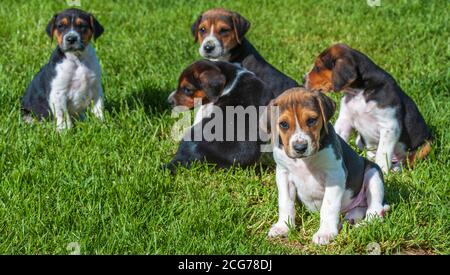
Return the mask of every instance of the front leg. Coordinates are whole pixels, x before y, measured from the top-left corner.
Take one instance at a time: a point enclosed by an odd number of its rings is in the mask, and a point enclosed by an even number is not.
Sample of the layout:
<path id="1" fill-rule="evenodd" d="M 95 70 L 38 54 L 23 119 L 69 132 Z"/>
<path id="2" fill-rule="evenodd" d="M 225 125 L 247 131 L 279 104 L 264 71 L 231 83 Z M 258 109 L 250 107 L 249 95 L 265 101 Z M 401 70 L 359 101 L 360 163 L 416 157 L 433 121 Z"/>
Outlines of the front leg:
<path id="1" fill-rule="evenodd" d="M 375 158 L 375 161 L 380 167 L 384 173 L 388 173 L 390 169 L 392 160 L 393 152 L 400 135 L 399 127 L 394 126 L 390 127 L 382 128 L 380 132 L 380 138 Z"/>
<path id="2" fill-rule="evenodd" d="M 295 187 L 292 182 L 289 181 L 288 176 L 288 171 L 284 168 L 277 165 L 276 172 L 276 180 L 278 192 L 278 199 L 279 215 L 278 222 L 272 226 L 268 234 L 269 237 L 275 237 L 280 236 L 284 237 L 287 236 L 289 229 L 289 225 L 293 227 L 295 226 L 295 202 L 296 192 Z"/>
<path id="3" fill-rule="evenodd" d="M 93 104 L 92 111 L 96 118 L 97 118 L 102 121 L 104 120 L 104 115 L 103 113 L 104 107 L 103 90 L 101 84 L 98 84 L 97 87 L 97 91 L 96 95 L 93 100 L 94 106 Z"/>
<path id="4" fill-rule="evenodd" d="M 49 100 L 49 105 L 56 122 L 57 131 L 60 132 L 64 130 L 65 129 L 69 129 L 72 127 L 72 123 L 71 118 L 68 112 L 67 103 L 67 98 L 65 97 L 65 93 L 62 91 L 53 91 L 50 93 Z"/>
<path id="5" fill-rule="evenodd" d="M 320 212 L 320 225 L 319 229 L 313 236 L 313 241 L 315 244 L 322 245 L 328 244 L 330 241 L 336 237 L 338 233 L 339 219 L 341 208 L 342 200 L 345 190 L 345 175 L 343 171 L 342 171 L 332 179 L 328 179 L 325 187 L 325 191 Z"/>
<path id="6" fill-rule="evenodd" d="M 344 98 L 341 101 L 340 110 L 338 118 L 335 123 L 334 127 L 336 132 L 343 140 L 347 142 L 351 135 L 354 130 L 352 120 L 351 114 L 350 114 L 347 106 L 346 106 Z"/>

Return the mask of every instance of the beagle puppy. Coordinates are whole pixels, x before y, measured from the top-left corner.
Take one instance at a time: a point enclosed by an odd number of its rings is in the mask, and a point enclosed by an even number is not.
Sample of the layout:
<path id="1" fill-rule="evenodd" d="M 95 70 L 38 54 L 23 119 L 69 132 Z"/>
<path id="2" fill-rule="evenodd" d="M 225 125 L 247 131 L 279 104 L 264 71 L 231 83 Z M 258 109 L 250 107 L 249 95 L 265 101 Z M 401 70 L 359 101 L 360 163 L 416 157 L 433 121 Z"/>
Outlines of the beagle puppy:
<path id="1" fill-rule="evenodd" d="M 260 149 L 261 140 L 258 129 L 259 112 L 252 116 L 252 110 L 257 111 L 260 106 L 266 106 L 271 98 L 271 94 L 263 82 L 252 73 L 237 65 L 221 61 L 214 62 L 205 60 L 195 62 L 186 68 L 180 76 L 177 89 L 169 96 L 168 101 L 174 106 L 184 106 L 190 109 L 194 108 L 194 101 L 200 102 L 201 106 L 196 115 L 194 123 L 185 134 L 173 159 L 167 166 L 173 173 L 178 165 L 188 167 L 195 161 L 204 162 L 215 164 L 220 168 L 226 168 L 236 164 L 243 167 L 251 165 L 257 162 L 261 154 Z M 216 122 L 212 137 L 208 137 L 206 129 Z"/>
<path id="2" fill-rule="evenodd" d="M 393 164 L 396 170 L 401 168 L 400 164 L 407 165 L 412 165 L 419 159 L 425 158 L 430 153 L 432 137 L 431 132 L 413 100 L 403 92 L 393 77 L 378 66 L 362 53 L 343 44 L 336 44 L 327 49 L 317 57 L 313 69 L 305 76 L 305 86 L 309 89 L 327 92 L 332 90 L 344 92 L 344 96 L 341 101 L 340 113 L 335 125 L 336 132 L 347 142 L 354 129 L 358 132 L 357 145 L 360 149 L 368 148 L 368 157 L 373 158 L 386 174 Z"/>
<path id="3" fill-rule="evenodd" d="M 58 131 L 72 127 L 72 117 L 82 116 L 88 106 L 92 104 L 92 112 L 98 119 L 103 119 L 103 91 L 101 83 L 101 68 L 94 49 L 91 45 L 90 40 L 99 38 L 104 29 L 93 15 L 78 9 L 71 8 L 54 15 L 46 27 L 46 31 L 50 38 L 56 38 L 58 45 L 52 54 L 49 61 L 35 76 L 28 87 L 22 100 L 22 117 L 27 122 L 32 122 L 34 117 L 41 120 L 51 116 L 55 118 Z"/>
<path id="4" fill-rule="evenodd" d="M 276 179 L 278 194 L 279 217 L 278 222 L 273 225 L 268 233 L 268 237 L 286 236 L 290 226 L 295 227 L 295 209 L 294 205 L 296 197 L 311 211 L 320 211 L 320 227 L 313 237 L 313 242 L 317 244 L 328 244 L 338 233 L 339 222 L 341 213 L 345 213 L 345 219 L 351 222 L 356 222 L 364 218 L 369 220 L 375 217 L 383 217 L 389 206 L 383 203 L 384 195 L 383 175 L 378 165 L 360 156 L 343 140 L 337 135 L 329 121 L 335 111 L 335 104 L 331 99 L 319 92 L 311 92 L 301 88 L 292 88 L 270 102 L 266 114 L 261 117 L 261 127 L 271 134 L 273 145 L 273 155 L 276 162 Z"/>
<path id="5" fill-rule="evenodd" d="M 284 74 L 265 61 L 265 60 L 256 50 L 248 40 L 244 37 L 250 27 L 250 22 L 238 13 L 221 8 L 216 8 L 207 11 L 200 15 L 192 26 L 192 33 L 196 42 L 200 43 L 199 53 L 203 57 L 210 60 L 219 60 L 232 62 L 241 64 L 242 67 L 256 74 L 256 76 L 263 80 L 273 93 L 273 97 L 277 96 L 287 89 L 299 86 L 297 82 Z"/>

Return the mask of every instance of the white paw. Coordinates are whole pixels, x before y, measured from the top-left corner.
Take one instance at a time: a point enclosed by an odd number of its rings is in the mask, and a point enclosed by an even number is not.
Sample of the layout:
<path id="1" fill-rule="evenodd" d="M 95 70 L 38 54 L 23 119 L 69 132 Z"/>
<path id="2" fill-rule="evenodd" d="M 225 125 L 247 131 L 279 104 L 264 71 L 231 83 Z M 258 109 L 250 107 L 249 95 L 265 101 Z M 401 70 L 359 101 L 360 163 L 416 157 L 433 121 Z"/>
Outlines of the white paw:
<path id="1" fill-rule="evenodd" d="M 374 207 L 367 209 L 365 220 L 366 221 L 370 221 L 377 218 L 382 220 L 383 219 L 385 214 L 390 208 L 390 206 L 386 204 L 387 205 L 376 207 Z"/>
<path id="2" fill-rule="evenodd" d="M 104 120 L 104 118 L 103 111 L 96 111 L 98 112 L 94 112 L 94 116 L 99 120 L 103 122 Z"/>
<path id="3" fill-rule="evenodd" d="M 58 125 L 56 128 L 56 132 L 60 134 L 62 133 L 67 129 L 69 129 L 63 125 Z"/>
<path id="4" fill-rule="evenodd" d="M 69 129 L 72 128 L 72 122 L 71 120 L 67 120 L 62 122 L 57 122 L 56 128 L 56 132 L 59 133 L 65 132 L 64 131 Z"/>
<path id="5" fill-rule="evenodd" d="M 398 162 L 399 163 L 392 164 L 391 172 L 392 171 L 396 173 L 398 173 L 402 172 L 402 167 L 400 163 Z"/>
<path id="6" fill-rule="evenodd" d="M 336 230 L 324 229 L 319 229 L 319 231 L 314 234 L 312 239 L 313 243 L 317 244 L 318 245 L 326 245 L 330 243 L 330 241 L 334 239 L 338 234 L 337 228 Z"/>
<path id="7" fill-rule="evenodd" d="M 277 223 L 273 225 L 272 226 L 269 231 L 268 236 L 269 238 L 282 237 L 286 237 L 288 236 L 289 228 L 285 223 Z"/>

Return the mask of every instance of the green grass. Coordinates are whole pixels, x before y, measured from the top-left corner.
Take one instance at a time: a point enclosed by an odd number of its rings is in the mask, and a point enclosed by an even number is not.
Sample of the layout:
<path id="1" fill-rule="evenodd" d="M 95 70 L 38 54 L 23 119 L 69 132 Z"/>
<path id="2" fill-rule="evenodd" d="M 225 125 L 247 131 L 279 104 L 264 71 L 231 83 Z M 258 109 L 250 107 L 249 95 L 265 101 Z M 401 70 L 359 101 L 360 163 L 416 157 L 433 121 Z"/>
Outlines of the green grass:
<path id="1" fill-rule="evenodd" d="M 105 33 L 95 44 L 104 74 L 103 82 L 107 103 L 106 121 L 102 123 L 90 117 L 85 121 L 77 123 L 74 129 L 60 135 L 55 132 L 52 123 L 25 125 L 20 118 L 20 99 L 33 76 L 47 60 L 54 47 L 44 32 L 47 22 L 55 12 L 66 8 L 65 1 L 22 0 L 1 0 L 0 8 L 0 254 L 67 254 L 67 243 L 79 242 L 83 254 L 365 254 L 368 243 L 380 243 L 382 253 L 450 253 L 450 161 L 449 24 L 449 1 L 381 1 L 381 7 L 371 8 L 364 1 L 318 1 L 314 0 L 252 1 L 149 1 L 82 1 L 83 9 L 93 12 L 105 27 Z M 175 154 L 177 143 L 169 137 L 174 120 L 165 98 L 176 86 L 179 73 L 199 56 L 190 33 L 190 26 L 202 11 L 215 6 L 222 6 L 238 11 L 253 23 L 247 37 L 268 61 L 297 80 L 311 67 L 314 57 L 333 42 L 345 42 L 367 54 L 377 63 L 392 74 L 403 88 L 416 102 L 435 134 L 435 148 L 430 157 L 412 170 L 386 177 L 386 196 L 392 207 L 384 222 L 357 228 L 346 226 L 330 246 L 319 247 L 312 244 L 311 239 L 319 224 L 319 216 L 298 205 L 297 227 L 286 240 L 267 240 L 266 233 L 277 218 L 277 194 L 273 169 L 261 171 L 259 167 L 216 172 L 200 165 L 172 177 L 160 167 Z"/>

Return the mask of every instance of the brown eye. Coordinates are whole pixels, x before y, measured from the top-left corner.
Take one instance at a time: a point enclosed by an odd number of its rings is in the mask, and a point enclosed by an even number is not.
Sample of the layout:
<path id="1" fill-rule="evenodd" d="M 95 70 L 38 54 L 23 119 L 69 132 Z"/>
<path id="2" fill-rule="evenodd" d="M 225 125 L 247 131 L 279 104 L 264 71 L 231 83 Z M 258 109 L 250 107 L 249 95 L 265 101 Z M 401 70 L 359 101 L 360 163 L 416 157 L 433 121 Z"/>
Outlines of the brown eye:
<path id="1" fill-rule="evenodd" d="M 316 124 L 317 120 L 317 118 L 309 118 L 306 123 L 308 123 L 306 124 L 310 127 Z"/>
<path id="2" fill-rule="evenodd" d="M 279 123 L 279 127 L 282 129 L 286 130 L 289 129 L 289 124 L 285 121 L 283 121 Z"/>
<path id="3" fill-rule="evenodd" d="M 230 30 L 231 29 L 223 28 L 221 29 L 220 30 L 220 34 L 222 35 L 227 34 Z"/>
<path id="4" fill-rule="evenodd" d="M 82 32 L 86 31 L 88 28 L 88 26 L 86 25 L 80 25 L 79 28 Z"/>
<path id="5" fill-rule="evenodd" d="M 60 24 L 56 24 L 58 25 L 56 26 L 58 30 L 63 30 L 65 27 L 65 25 L 61 23 L 58 23 Z"/>
<path id="6" fill-rule="evenodd" d="M 193 94 L 191 90 L 186 87 L 182 88 L 183 93 L 188 96 L 191 96 Z"/>
<path id="7" fill-rule="evenodd" d="M 207 30 L 203 27 L 199 29 L 199 32 L 202 34 L 204 34 L 206 31 Z"/>
<path id="8" fill-rule="evenodd" d="M 315 72 L 319 73 L 320 71 L 320 67 L 316 66 L 315 65 L 315 69 L 314 67 Z"/>

